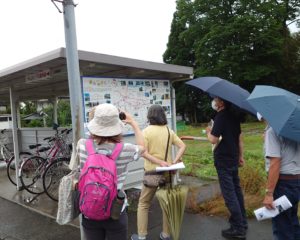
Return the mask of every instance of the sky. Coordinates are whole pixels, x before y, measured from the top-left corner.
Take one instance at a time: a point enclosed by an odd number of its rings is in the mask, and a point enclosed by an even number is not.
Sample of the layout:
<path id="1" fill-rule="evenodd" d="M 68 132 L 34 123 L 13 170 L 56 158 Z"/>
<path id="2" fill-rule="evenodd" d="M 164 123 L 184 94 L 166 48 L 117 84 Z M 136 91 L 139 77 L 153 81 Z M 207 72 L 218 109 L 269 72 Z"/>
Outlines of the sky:
<path id="1" fill-rule="evenodd" d="M 112 55 L 156 62 L 163 62 L 162 56 L 166 48 L 172 20 L 176 7 L 176 0 L 73 0 L 78 4 L 75 9 L 75 15 L 77 39 L 77 46 L 79 50 L 83 50 Z M 61 47 L 65 47 L 64 25 L 63 16 L 55 7 L 51 0 L 8 0 L 1 1 L 0 10 L 0 24 L 1 30 L 0 51 L 0 70 L 30 59 L 45 53 Z M 61 3 L 57 2 L 57 6 L 62 9 Z"/>
<path id="2" fill-rule="evenodd" d="M 176 7 L 176 0 L 73 0 L 78 4 L 75 10 L 75 15 L 77 38 L 77 45 L 78 49 L 88 51 L 156 62 L 162 62 L 162 56 L 166 48 L 172 20 Z M 1 31 L 0 50 L 0 70 L 30 59 L 45 53 L 61 47 L 65 47 L 63 14 L 58 12 L 51 0 L 2 0 L 0 7 L 0 27 Z M 62 5 L 57 1 L 57 6 L 62 10 Z M 292 30 L 297 31 L 296 25 L 292 25 Z"/>

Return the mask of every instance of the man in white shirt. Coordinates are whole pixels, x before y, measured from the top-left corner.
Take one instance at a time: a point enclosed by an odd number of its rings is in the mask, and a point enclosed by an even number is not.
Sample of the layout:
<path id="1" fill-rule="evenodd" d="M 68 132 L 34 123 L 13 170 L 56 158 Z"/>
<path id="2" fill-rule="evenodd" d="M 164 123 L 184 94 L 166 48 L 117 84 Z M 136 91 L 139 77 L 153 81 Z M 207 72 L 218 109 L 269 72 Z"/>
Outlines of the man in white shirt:
<path id="1" fill-rule="evenodd" d="M 266 164 L 268 175 L 265 198 L 263 202 L 265 207 L 269 209 L 274 208 L 273 201 L 283 195 L 287 197 L 293 206 L 289 209 L 280 213 L 280 214 L 272 219 L 273 237 L 277 240 L 300 240 L 300 227 L 297 214 L 298 208 L 298 204 L 300 197 L 300 143 L 295 142 L 281 137 L 276 134 L 272 128 L 268 126 L 265 133 L 265 141 L 264 145 Z"/>

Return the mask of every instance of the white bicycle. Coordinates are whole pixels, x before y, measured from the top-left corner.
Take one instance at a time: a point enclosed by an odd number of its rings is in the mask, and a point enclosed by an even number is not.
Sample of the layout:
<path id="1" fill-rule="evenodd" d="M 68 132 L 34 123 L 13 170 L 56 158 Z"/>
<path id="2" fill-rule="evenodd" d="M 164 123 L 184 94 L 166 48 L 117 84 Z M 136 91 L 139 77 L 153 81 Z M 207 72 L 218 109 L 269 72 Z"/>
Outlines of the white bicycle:
<path id="1" fill-rule="evenodd" d="M 0 131 L 0 153 L 2 158 L 1 161 L 4 161 L 6 164 L 6 170 L 8 178 L 12 184 L 16 185 L 16 168 L 15 163 L 14 152 L 10 150 L 8 146 L 9 140 L 8 136 L 7 135 L 7 131 L 8 130 L 4 129 Z M 29 158 L 32 154 L 28 152 L 20 152 L 19 157 L 20 161 L 19 162 L 19 167 L 20 167 L 23 161 L 24 161 Z"/>

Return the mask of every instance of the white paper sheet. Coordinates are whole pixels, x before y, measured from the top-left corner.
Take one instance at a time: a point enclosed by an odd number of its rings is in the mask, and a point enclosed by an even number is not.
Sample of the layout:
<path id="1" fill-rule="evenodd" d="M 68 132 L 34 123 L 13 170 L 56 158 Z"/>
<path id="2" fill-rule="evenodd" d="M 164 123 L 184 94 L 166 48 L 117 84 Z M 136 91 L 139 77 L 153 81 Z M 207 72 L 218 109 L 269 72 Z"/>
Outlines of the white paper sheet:
<path id="1" fill-rule="evenodd" d="M 179 162 L 181 163 L 174 164 L 168 167 L 156 167 L 156 172 L 167 171 L 169 171 L 181 169 L 185 168 L 185 166 L 183 162 Z"/>
<path id="2" fill-rule="evenodd" d="M 258 221 L 264 220 L 265 219 L 272 218 L 276 216 L 280 213 L 292 207 L 292 205 L 288 199 L 284 194 L 283 196 L 282 196 L 274 201 L 274 209 L 270 210 L 265 207 L 260 208 L 254 211 L 256 217 Z"/>

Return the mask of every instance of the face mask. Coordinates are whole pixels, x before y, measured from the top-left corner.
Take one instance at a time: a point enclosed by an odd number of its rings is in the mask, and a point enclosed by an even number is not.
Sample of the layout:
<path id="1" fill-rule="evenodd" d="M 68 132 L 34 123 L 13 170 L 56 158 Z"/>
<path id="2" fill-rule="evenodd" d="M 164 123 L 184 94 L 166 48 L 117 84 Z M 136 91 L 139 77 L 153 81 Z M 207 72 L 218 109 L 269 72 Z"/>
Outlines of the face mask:
<path id="1" fill-rule="evenodd" d="M 217 104 L 215 100 L 212 100 L 211 105 L 212 109 L 216 111 L 218 110 L 218 108 Z"/>

